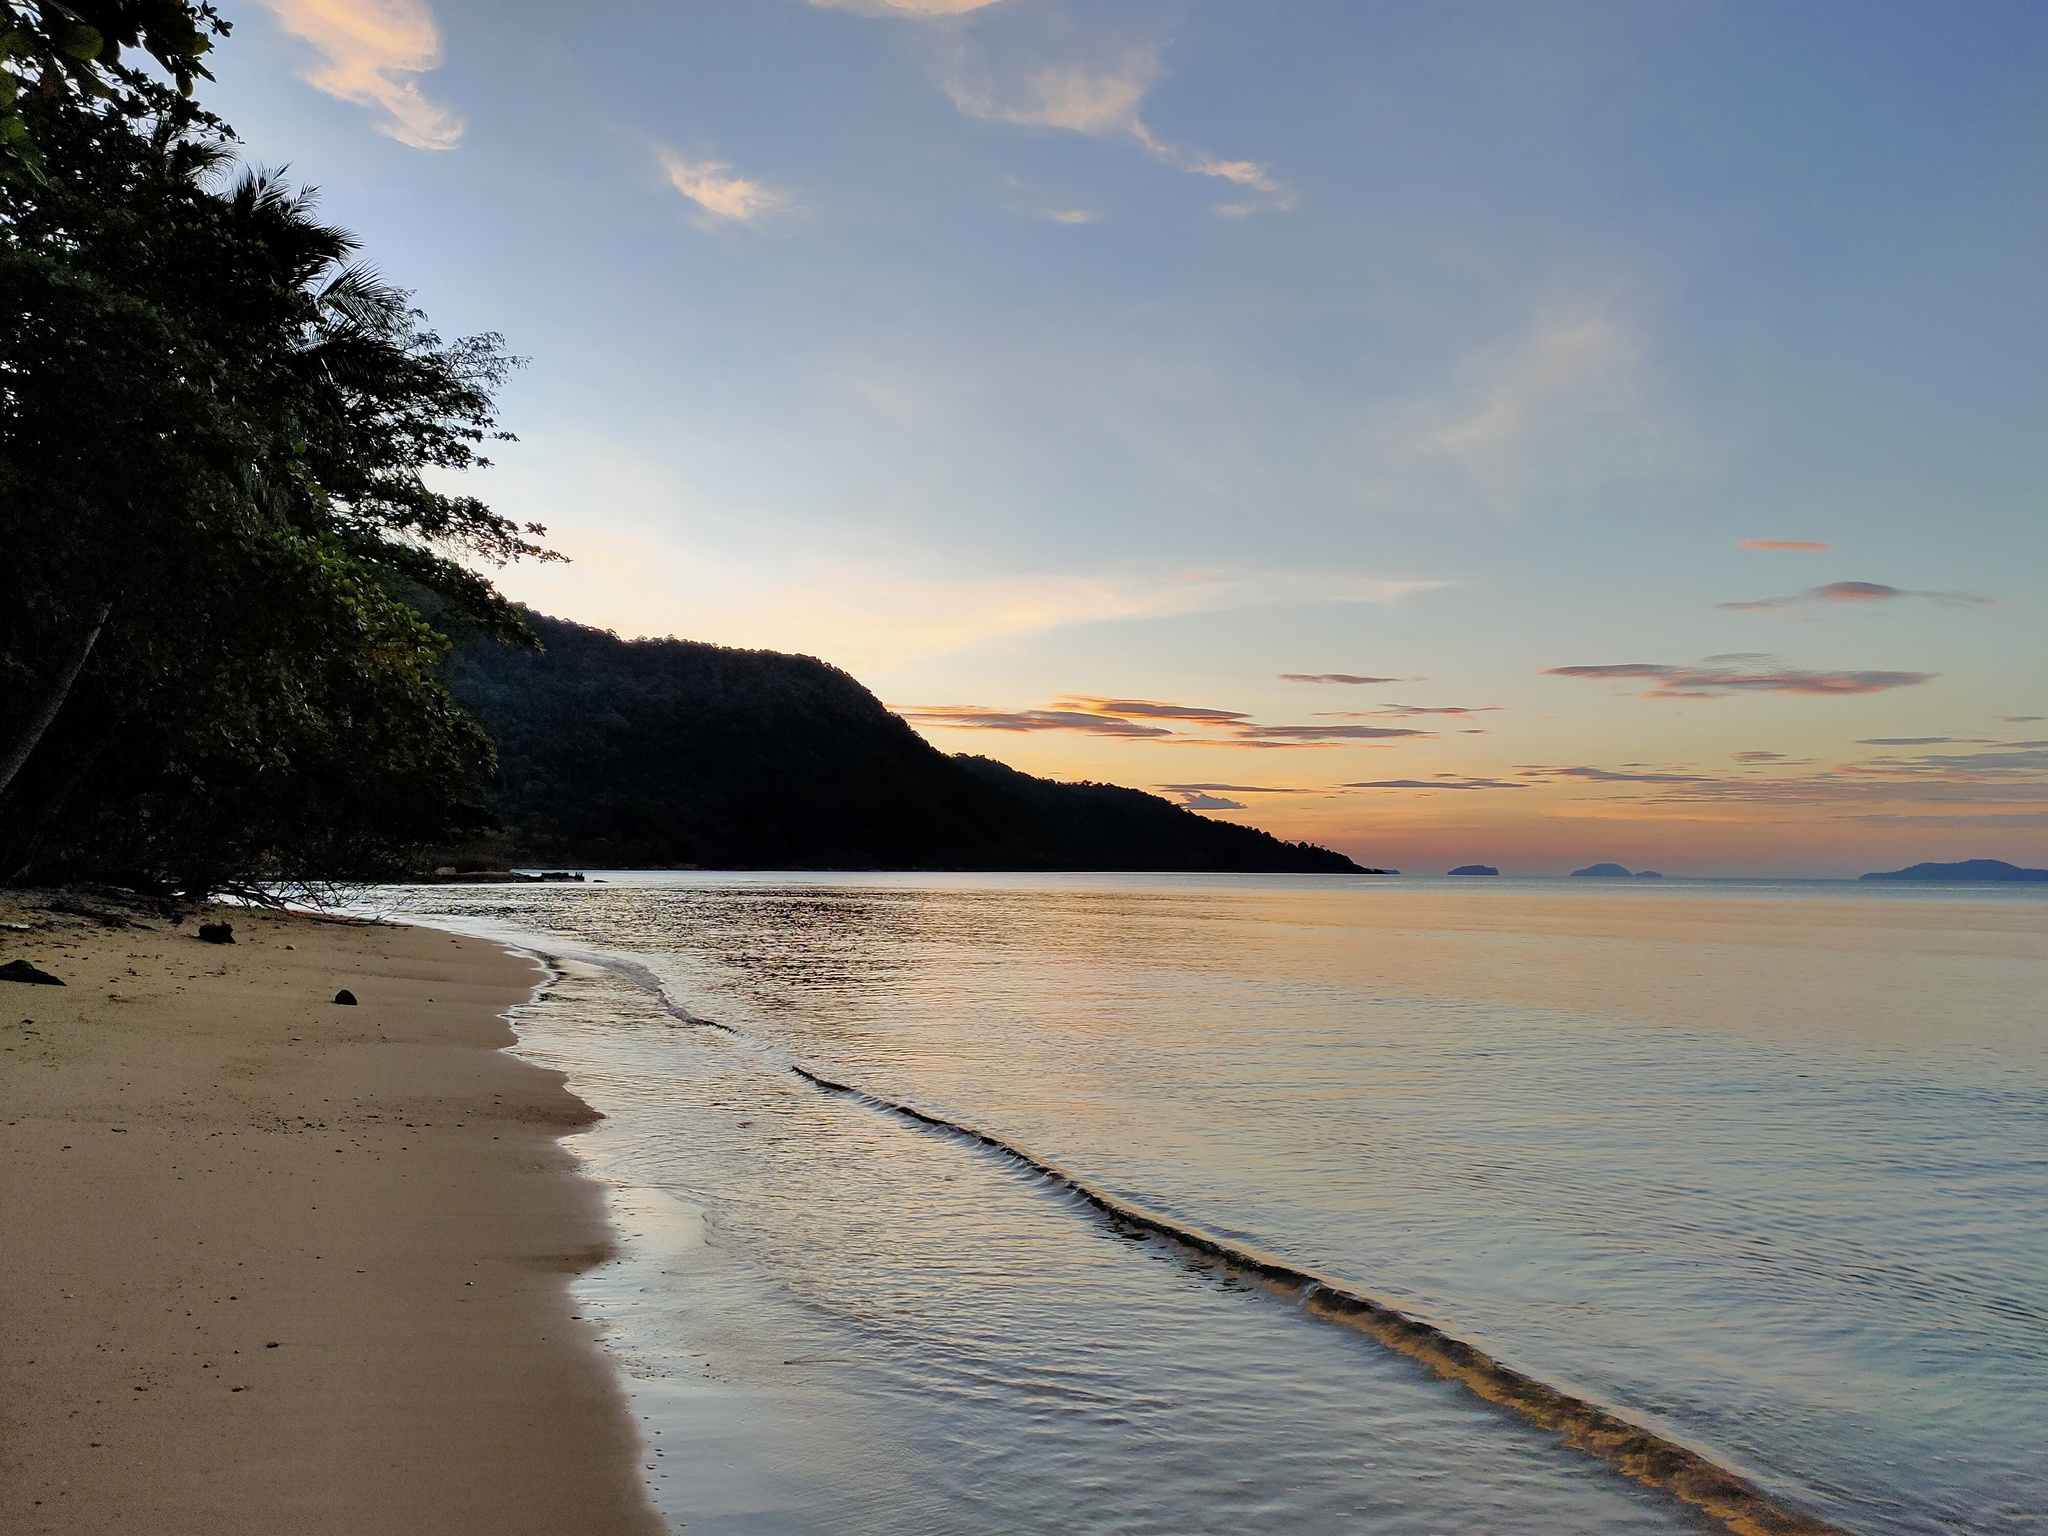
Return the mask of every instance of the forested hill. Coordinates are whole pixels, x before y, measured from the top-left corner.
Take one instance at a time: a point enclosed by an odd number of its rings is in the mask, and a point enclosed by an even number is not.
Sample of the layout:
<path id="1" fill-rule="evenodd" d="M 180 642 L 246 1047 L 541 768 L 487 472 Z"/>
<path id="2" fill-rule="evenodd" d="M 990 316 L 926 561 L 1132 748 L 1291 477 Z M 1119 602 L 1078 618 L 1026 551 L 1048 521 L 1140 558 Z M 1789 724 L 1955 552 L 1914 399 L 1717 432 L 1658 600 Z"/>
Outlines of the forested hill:
<path id="1" fill-rule="evenodd" d="M 848 675 L 813 658 L 674 640 L 622 640 L 604 631 L 529 613 L 546 650 L 539 655 L 483 641 L 462 647 L 450 662 L 449 688 L 498 741 L 503 784 L 496 805 L 520 861 L 612 867 L 1178 870 L 1260 872 L 1355 872 L 1359 866 L 1333 851 L 1198 816 L 1158 797 L 1111 785 L 1050 783 L 979 757 L 946 757 Z"/>

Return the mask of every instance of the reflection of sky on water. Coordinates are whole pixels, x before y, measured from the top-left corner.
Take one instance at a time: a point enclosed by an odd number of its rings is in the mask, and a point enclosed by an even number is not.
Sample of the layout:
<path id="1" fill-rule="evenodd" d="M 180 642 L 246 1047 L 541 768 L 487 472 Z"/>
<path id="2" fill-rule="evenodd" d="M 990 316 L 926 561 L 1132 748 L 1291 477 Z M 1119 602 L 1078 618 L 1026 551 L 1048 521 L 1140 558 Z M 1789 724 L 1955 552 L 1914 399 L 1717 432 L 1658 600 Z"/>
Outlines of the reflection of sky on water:
<path id="1" fill-rule="evenodd" d="M 861 1084 L 1003 1132 L 1125 1193 L 1404 1302 L 1525 1369 L 1647 1419 L 1862 1529 L 2038 1529 L 2045 1498 L 2023 1429 L 2048 1411 L 2044 1043 L 2029 1009 L 2048 957 L 2039 901 L 1798 888 L 1595 893 L 1555 886 L 1389 892 L 1336 882 L 807 877 L 802 882 L 704 876 L 639 888 L 431 893 L 434 904 L 639 953 L 689 1007 Z M 881 1287 L 876 1316 L 942 1274 L 948 1296 L 996 1297 L 1049 1264 L 1001 1247 L 952 1196 L 963 1177 L 1017 1187 L 958 1148 L 775 1080 L 769 1101 L 680 1178 L 778 1285 L 854 1307 L 846 1272 Z M 1345 1355 L 1332 1403 L 1360 1390 L 1362 1359 L 1260 1298 L 1225 1298 L 1203 1281 L 1138 1374 L 1279 1358 L 1298 1331 L 1305 1357 L 1276 1378 L 1307 1383 Z M 1155 1313 L 1116 1290 L 1152 1268 L 1043 1195 L 1023 1226 L 1053 1243 L 1068 1322 Z M 612 1090 L 658 1103 L 664 1148 L 711 1136 L 697 1055 L 760 1062 L 746 1047 L 662 1029 Z M 1082 1330 L 1047 1336 L 1046 1361 L 1087 1359 Z M 920 1315 L 902 1337 L 975 1338 Z M 849 1191 L 861 1219 L 821 1219 Z M 1014 1344 L 1020 1324 L 1000 1312 L 995 1336 Z M 961 1242 L 990 1260 L 953 1269 Z M 640 1077 L 683 1073 L 657 1094 Z M 1075 1256 L 1101 1250 L 1103 1276 Z"/>

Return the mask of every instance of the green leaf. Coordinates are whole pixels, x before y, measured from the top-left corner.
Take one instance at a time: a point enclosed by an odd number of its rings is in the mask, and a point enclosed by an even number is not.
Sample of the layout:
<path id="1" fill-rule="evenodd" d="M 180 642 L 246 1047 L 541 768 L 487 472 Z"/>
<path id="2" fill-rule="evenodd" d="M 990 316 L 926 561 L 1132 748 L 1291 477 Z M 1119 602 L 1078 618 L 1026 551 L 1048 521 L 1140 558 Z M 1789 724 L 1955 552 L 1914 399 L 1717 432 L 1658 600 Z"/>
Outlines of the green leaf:
<path id="1" fill-rule="evenodd" d="M 62 52 L 72 58 L 89 62 L 97 59 L 106 48 L 104 37 L 97 29 L 79 22 L 69 29 L 62 45 Z"/>

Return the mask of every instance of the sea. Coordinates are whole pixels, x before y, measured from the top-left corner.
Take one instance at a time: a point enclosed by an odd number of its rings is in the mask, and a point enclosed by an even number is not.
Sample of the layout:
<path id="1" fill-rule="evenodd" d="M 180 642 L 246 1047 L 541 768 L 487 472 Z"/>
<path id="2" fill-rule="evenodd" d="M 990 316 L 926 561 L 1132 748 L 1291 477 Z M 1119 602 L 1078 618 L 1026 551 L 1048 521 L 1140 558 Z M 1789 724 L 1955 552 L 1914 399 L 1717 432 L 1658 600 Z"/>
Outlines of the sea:
<path id="1" fill-rule="evenodd" d="M 514 1017 L 523 1056 L 557 1069 L 606 1118 L 569 1142 L 607 1189 L 622 1245 L 574 1294 L 616 1360 L 647 1448 L 643 1476 L 674 1529 L 693 1533 L 1704 1532 L 1720 1524 L 1309 1305 L 1303 1292 L 1228 1259 L 1255 1253 L 1390 1308 L 1738 1473 L 1780 1504 L 1850 1532 L 2048 1534 L 2048 889 L 1811 882 L 1280 876 L 600 872 L 582 884 L 402 887 L 370 895 L 387 915 L 501 939 L 547 959 L 553 979 Z"/>

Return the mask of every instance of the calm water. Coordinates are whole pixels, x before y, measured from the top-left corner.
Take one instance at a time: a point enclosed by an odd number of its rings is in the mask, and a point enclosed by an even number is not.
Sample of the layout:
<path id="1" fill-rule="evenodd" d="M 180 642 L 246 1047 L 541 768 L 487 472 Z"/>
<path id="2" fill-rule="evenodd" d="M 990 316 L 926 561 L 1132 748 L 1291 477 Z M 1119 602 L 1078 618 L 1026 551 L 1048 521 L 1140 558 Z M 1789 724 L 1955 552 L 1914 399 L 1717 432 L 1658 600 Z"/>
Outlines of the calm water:
<path id="1" fill-rule="evenodd" d="M 1129 1198 L 1333 1276 L 1715 1457 L 1785 1499 L 1860 1532 L 2048 1532 L 2048 900 L 2032 892 L 1825 885 L 1066 876 L 623 876 L 587 887 L 443 888 L 391 894 L 396 910 L 513 937 L 564 960 L 565 978 L 520 1018 L 526 1053 L 564 1067 L 609 1120 L 577 1144 L 615 1188 L 630 1251 L 582 1289 L 629 1368 L 662 1503 L 691 1532 L 1701 1531 L 1706 1522 L 1273 1293 L 1113 1230 L 1080 1201 L 1003 1157 L 803 1083 L 791 1062 L 999 1135 Z"/>

